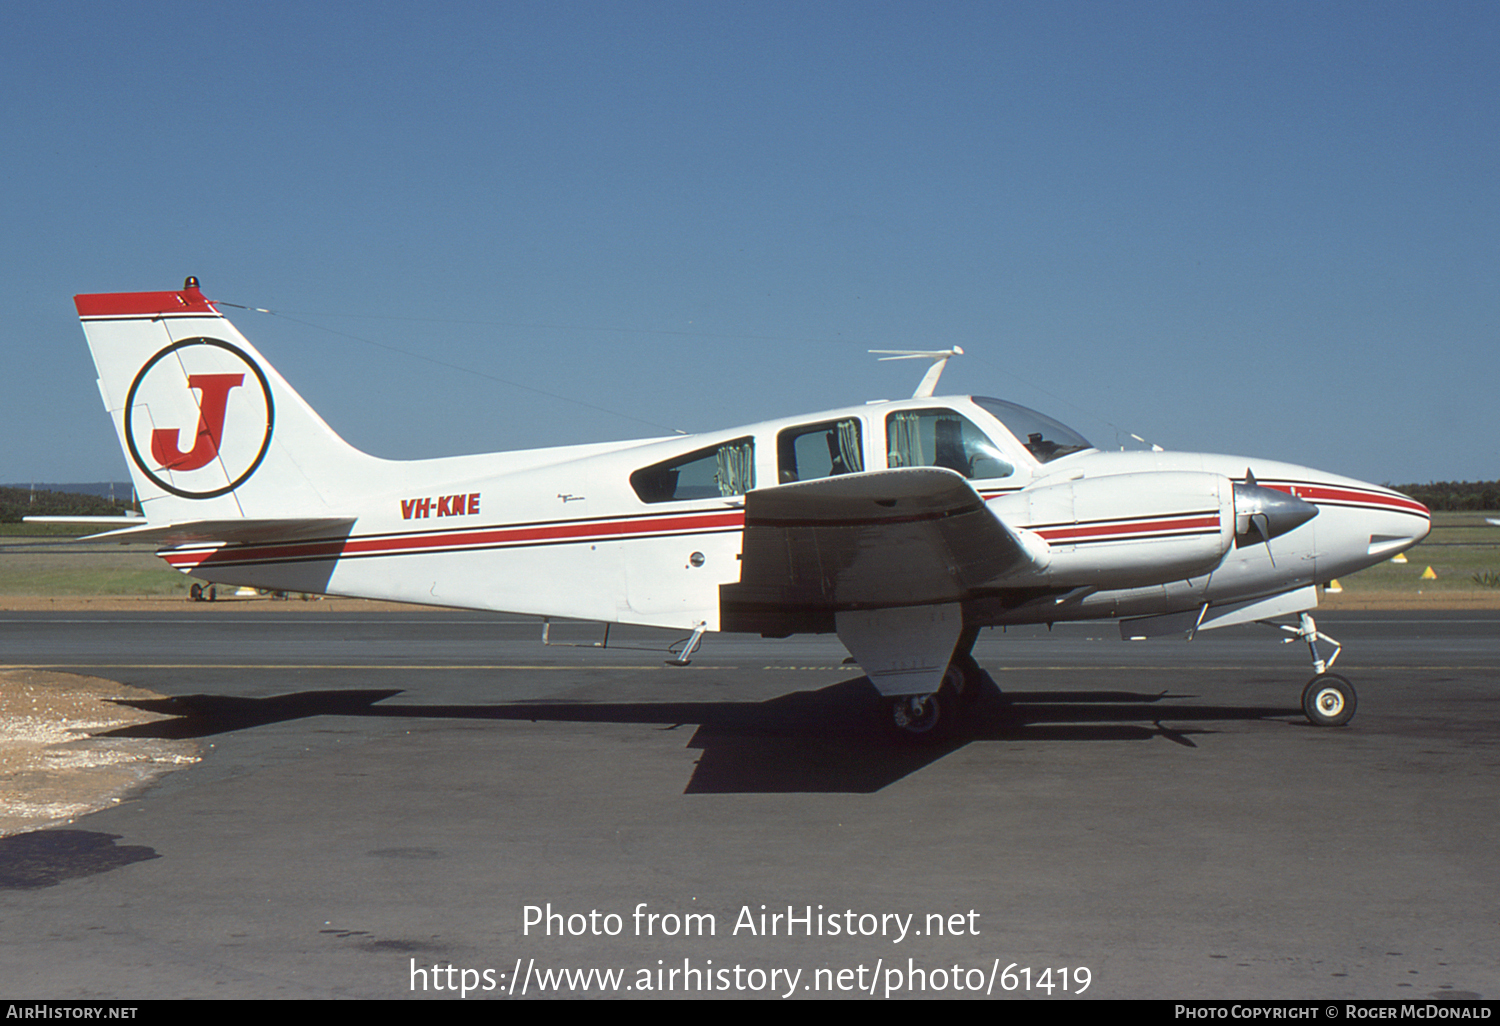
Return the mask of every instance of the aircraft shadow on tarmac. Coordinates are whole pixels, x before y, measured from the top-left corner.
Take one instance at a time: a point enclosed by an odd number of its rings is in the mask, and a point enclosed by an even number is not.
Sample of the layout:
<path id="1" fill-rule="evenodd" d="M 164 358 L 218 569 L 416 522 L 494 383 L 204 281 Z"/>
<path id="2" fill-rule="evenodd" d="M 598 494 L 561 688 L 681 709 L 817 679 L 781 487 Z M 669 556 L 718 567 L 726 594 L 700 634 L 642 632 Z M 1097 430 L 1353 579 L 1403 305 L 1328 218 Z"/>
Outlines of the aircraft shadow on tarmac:
<path id="1" fill-rule="evenodd" d="M 1300 708 L 1186 705 L 1192 695 L 1114 691 L 1010 691 L 1002 695 L 990 680 L 967 707 L 961 733 L 926 745 L 895 737 L 886 727 L 888 711 L 864 676 L 812 691 L 795 692 L 760 702 L 601 703 L 549 702 L 484 705 L 376 705 L 402 689 L 309 691 L 258 699 L 204 694 L 119 703 L 174 718 L 117 729 L 102 737 L 198 738 L 315 716 L 652 724 L 668 729 L 696 726 L 686 746 L 702 752 L 684 793 L 875 792 L 971 743 L 989 741 L 1107 741 L 1165 739 L 1188 748 L 1197 748 L 1190 736 L 1217 732 L 1207 727 L 1166 727 L 1163 720 L 1196 722 L 1301 717 Z"/>

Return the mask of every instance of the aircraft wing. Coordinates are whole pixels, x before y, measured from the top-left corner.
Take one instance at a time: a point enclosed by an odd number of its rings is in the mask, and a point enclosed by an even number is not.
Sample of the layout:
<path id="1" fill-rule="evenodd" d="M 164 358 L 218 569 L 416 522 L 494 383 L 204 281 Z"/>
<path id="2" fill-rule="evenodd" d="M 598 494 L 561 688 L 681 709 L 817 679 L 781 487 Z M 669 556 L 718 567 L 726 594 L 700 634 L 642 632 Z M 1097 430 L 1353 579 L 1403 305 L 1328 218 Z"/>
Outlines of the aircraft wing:
<path id="1" fill-rule="evenodd" d="M 1046 568 L 1049 556 L 1045 542 L 1012 530 L 994 516 L 963 476 L 942 468 L 907 468 L 841 476 L 752 491 L 745 496 L 745 526 L 740 583 L 725 587 L 725 604 L 760 608 L 795 607 L 830 610 L 920 605 L 958 601 L 1002 578 L 1024 577 Z"/>

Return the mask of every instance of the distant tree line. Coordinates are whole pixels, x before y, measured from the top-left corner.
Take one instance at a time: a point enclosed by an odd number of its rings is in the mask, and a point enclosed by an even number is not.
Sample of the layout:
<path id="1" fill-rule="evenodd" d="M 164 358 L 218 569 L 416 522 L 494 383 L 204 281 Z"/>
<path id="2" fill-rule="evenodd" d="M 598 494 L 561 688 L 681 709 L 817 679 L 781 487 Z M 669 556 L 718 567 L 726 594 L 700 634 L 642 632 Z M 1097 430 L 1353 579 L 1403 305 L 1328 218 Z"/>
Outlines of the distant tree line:
<path id="1" fill-rule="evenodd" d="M 0 486 L 0 522 L 20 522 L 25 516 L 76 516 L 121 515 L 132 506 L 126 502 L 113 502 L 101 496 L 47 490 Z"/>
<path id="2" fill-rule="evenodd" d="M 1500 481 L 1482 482 L 1441 482 L 1392 486 L 1398 491 L 1422 503 L 1434 511 L 1471 511 L 1500 509 Z"/>

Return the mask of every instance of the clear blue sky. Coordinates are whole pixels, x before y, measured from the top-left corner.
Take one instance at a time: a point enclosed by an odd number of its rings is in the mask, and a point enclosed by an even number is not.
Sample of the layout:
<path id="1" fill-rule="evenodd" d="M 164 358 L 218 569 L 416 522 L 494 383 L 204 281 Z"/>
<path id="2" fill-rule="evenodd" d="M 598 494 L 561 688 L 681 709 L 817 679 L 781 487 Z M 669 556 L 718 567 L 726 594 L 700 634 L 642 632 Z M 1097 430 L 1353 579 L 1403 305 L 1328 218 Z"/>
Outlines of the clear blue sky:
<path id="1" fill-rule="evenodd" d="M 99 399 L 71 300 L 73 293 L 170 289 L 194 273 L 211 298 L 283 312 L 233 319 L 347 440 L 381 456 L 404 458 L 700 430 L 911 393 L 919 367 L 875 362 L 864 349 L 963 346 L 942 391 L 997 395 L 1043 409 L 1111 448 L 1130 430 L 1166 447 L 1290 460 L 1378 482 L 1500 478 L 1500 6 L 1493 3 L 745 2 L 7 2 L 0 5 L 0 124 L 7 324 L 0 333 L 0 481 L 126 479 L 125 464 Z"/>

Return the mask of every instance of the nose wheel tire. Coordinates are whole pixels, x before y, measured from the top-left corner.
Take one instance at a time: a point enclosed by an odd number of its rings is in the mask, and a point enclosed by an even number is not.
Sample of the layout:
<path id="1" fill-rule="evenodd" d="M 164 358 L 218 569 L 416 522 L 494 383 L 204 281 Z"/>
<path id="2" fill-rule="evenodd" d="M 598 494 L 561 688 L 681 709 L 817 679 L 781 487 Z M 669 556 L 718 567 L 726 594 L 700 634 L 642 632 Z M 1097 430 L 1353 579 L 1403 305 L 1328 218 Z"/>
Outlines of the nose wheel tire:
<path id="1" fill-rule="evenodd" d="M 1309 721 L 1316 726 L 1332 727 L 1346 725 L 1353 716 L 1357 707 L 1357 697 L 1352 684 L 1345 678 L 1337 674 L 1325 673 L 1314 677 L 1305 687 L 1302 697 L 1302 708 Z"/>

